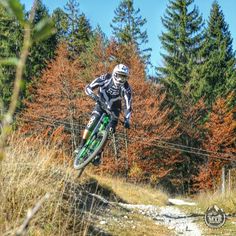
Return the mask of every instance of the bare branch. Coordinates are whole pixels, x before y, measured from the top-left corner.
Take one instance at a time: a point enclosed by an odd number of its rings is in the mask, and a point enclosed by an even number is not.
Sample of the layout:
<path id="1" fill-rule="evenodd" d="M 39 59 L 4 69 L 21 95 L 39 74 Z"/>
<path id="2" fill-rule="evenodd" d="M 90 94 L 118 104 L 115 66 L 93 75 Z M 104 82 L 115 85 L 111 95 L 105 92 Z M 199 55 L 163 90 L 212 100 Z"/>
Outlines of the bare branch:
<path id="1" fill-rule="evenodd" d="M 16 236 L 18 236 L 23 235 L 26 231 L 28 227 L 30 222 L 34 216 L 39 210 L 44 202 L 49 198 L 50 194 L 48 193 L 46 193 L 45 196 L 42 197 L 36 204 L 33 208 L 28 210 L 27 215 L 24 220 L 24 221 L 21 226 L 20 226 L 16 232 Z"/>

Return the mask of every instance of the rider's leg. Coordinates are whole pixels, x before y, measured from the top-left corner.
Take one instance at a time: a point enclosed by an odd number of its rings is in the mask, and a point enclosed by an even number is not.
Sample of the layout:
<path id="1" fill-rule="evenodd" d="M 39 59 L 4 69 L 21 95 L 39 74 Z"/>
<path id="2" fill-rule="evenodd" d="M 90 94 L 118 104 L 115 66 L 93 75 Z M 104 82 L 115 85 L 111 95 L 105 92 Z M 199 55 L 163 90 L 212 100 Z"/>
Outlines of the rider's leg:
<path id="1" fill-rule="evenodd" d="M 79 146 L 82 147 L 83 147 L 87 140 L 90 134 L 96 125 L 101 116 L 102 112 L 100 107 L 97 105 L 96 105 L 93 111 L 90 119 L 83 133 L 81 141 Z"/>
<path id="2" fill-rule="evenodd" d="M 87 139 L 89 136 L 92 130 L 99 119 L 99 116 L 95 115 L 97 114 L 92 114 L 92 115 L 84 131 L 83 132 L 82 138 L 80 143 L 80 147 L 83 147 L 87 140 Z"/>
<path id="3" fill-rule="evenodd" d="M 113 115 L 112 116 L 110 124 L 110 131 L 113 133 L 115 133 L 116 127 L 118 123 L 119 116 L 121 111 L 121 103 L 118 99 L 118 101 L 114 103 L 111 109 Z"/>

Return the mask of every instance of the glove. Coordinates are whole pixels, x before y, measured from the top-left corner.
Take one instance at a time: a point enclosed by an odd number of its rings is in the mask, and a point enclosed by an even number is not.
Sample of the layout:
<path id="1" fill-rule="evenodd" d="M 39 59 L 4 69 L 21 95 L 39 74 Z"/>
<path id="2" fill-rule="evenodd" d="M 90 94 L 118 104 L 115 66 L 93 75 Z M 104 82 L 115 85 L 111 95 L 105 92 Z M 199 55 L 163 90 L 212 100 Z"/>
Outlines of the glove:
<path id="1" fill-rule="evenodd" d="M 124 127 L 129 129 L 130 128 L 130 124 L 129 119 L 125 119 L 124 123 Z"/>

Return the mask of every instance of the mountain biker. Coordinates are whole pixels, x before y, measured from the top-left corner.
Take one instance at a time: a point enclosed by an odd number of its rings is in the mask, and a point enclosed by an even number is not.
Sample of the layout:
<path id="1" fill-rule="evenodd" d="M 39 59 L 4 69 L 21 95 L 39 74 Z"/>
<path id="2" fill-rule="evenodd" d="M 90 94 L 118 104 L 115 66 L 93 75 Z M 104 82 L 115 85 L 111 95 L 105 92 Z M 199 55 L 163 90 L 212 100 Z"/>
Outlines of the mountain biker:
<path id="1" fill-rule="evenodd" d="M 128 83 L 129 69 L 126 65 L 118 64 L 113 70 L 112 74 L 107 73 L 107 74 L 102 75 L 94 80 L 88 85 L 85 88 L 85 93 L 96 101 L 96 104 L 89 121 L 84 131 L 80 145 L 79 149 L 83 147 L 89 135 L 102 115 L 103 111 L 100 105 L 101 103 L 106 104 L 107 108 L 112 112 L 112 116 L 109 128 L 109 132 L 114 133 L 118 122 L 118 118 L 121 111 L 121 101 L 123 97 L 125 102 L 124 105 L 125 110 L 124 113 L 124 128 L 130 128 L 131 104 L 132 96 L 131 92 L 131 88 Z M 96 166 L 100 164 L 102 151 L 94 158 L 92 163 Z M 99 90 L 97 94 L 94 93 L 94 89 L 99 88 Z M 78 148 L 74 153 L 78 153 Z"/>

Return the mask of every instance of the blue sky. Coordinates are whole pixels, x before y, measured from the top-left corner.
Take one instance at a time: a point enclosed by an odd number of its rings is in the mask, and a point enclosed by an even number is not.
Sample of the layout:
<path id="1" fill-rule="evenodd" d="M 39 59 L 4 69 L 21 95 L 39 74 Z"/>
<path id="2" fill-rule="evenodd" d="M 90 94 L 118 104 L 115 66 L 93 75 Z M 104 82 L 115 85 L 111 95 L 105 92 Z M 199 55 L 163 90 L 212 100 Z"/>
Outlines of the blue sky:
<path id="1" fill-rule="evenodd" d="M 161 18 L 164 14 L 167 6 L 168 0 L 134 0 L 134 5 L 136 9 L 140 8 L 141 13 L 140 13 L 143 17 L 147 19 L 147 23 L 145 27 L 147 30 L 149 42 L 146 47 L 152 47 L 151 61 L 154 66 L 161 65 L 162 60 L 160 54 L 161 50 L 161 43 L 158 37 L 164 29 L 161 22 Z M 111 36 L 111 31 L 110 24 L 114 16 L 114 11 L 120 3 L 120 0 L 78 0 L 80 5 L 81 12 L 84 12 L 93 27 L 95 27 L 99 24 L 104 32 L 108 37 Z M 236 6 L 236 0 L 217 0 L 221 7 L 225 16 L 225 19 L 229 26 L 230 31 L 233 38 L 233 45 L 235 51 L 236 49 L 236 33 L 234 24 L 236 24 L 236 16 L 235 12 Z M 195 4 L 199 7 L 199 10 L 205 20 L 207 20 L 209 16 L 210 10 L 213 0 L 195 0 Z M 43 0 L 43 2 L 48 8 L 51 13 L 54 9 L 58 7 L 64 7 L 67 1 L 68 0 Z M 31 7 L 33 0 L 19 0 L 25 4 L 27 10 Z M 148 73 L 154 73 L 153 69 Z"/>

